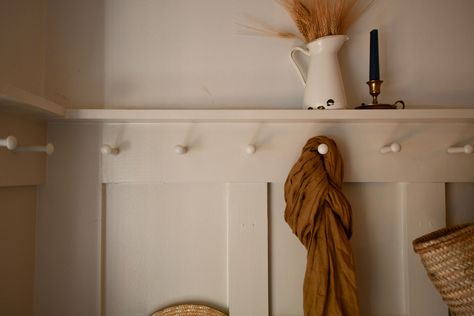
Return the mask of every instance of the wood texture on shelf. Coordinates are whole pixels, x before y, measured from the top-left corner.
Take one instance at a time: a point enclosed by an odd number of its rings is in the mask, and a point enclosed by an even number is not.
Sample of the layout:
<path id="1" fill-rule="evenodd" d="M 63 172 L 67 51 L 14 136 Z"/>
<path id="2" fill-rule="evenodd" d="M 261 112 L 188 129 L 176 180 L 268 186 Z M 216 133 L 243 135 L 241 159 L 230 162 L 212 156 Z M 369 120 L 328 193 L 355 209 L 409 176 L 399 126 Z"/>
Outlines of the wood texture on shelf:
<path id="1" fill-rule="evenodd" d="M 29 92 L 8 84 L 0 83 L 0 109 L 11 112 L 15 112 L 23 114 L 28 114 L 39 115 L 48 117 L 62 117 L 65 115 L 65 111 L 64 107 L 35 94 Z"/>
<path id="2" fill-rule="evenodd" d="M 290 123 L 301 122 L 349 122 L 353 123 L 364 122 L 474 122 L 474 108 L 444 108 L 440 109 L 418 109 L 396 110 L 355 110 L 351 109 L 343 110 L 257 110 L 238 109 L 188 110 L 142 109 L 74 109 L 66 110 L 65 120 L 116 122 L 132 122 L 137 123 L 144 122 L 286 122 Z"/>

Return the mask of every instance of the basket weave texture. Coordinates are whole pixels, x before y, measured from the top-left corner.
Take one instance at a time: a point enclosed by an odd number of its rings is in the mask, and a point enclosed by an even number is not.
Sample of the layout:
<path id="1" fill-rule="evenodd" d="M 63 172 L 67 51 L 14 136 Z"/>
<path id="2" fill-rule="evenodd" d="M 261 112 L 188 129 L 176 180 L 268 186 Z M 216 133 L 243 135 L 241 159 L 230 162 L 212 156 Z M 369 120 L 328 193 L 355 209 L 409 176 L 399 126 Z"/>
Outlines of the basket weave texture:
<path id="1" fill-rule="evenodd" d="M 414 240 L 413 245 L 415 252 L 419 254 L 431 280 L 452 312 L 457 316 L 470 316 L 474 315 L 474 224 L 465 224 L 438 230 Z"/>
<path id="2" fill-rule="evenodd" d="M 152 316 L 227 316 L 227 315 L 219 311 L 207 306 L 202 305 L 188 304 L 184 304 L 182 305 L 178 305 L 166 308 L 160 311 L 155 312 Z"/>

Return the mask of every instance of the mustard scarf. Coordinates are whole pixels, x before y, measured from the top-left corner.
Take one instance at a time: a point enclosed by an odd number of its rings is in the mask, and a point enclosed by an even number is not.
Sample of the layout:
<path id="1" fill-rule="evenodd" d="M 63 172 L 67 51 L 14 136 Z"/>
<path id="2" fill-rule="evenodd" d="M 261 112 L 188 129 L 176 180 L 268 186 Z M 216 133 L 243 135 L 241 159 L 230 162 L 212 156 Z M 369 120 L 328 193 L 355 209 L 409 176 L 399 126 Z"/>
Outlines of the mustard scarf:
<path id="1" fill-rule="evenodd" d="M 359 315 L 355 272 L 353 256 L 349 240 L 352 234 L 351 206 L 341 191 L 341 187 L 343 180 L 343 161 L 335 143 L 332 139 L 322 136 L 310 138 L 304 147 L 301 156 L 292 168 L 285 183 L 285 198 L 286 202 L 285 219 L 293 232 L 307 249 L 307 263 L 304 281 L 303 292 L 304 316 L 346 316 Z M 320 155 L 317 151 L 318 146 L 323 143 L 328 145 L 329 150 L 326 155 Z"/>

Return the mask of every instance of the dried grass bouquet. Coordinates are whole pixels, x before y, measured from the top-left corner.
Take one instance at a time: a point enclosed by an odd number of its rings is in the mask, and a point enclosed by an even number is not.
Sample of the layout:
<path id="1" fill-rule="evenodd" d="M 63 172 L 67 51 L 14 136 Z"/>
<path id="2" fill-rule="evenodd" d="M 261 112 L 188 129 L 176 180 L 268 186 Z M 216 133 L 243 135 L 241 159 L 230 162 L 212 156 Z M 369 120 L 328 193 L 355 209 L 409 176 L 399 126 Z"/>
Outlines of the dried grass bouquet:
<path id="1" fill-rule="evenodd" d="M 359 16 L 372 4 L 374 0 L 276 0 L 289 14 L 293 20 L 300 34 L 296 34 L 290 31 L 282 31 L 266 23 L 260 21 L 256 21 L 260 26 L 242 25 L 248 34 L 268 35 L 286 38 L 298 38 L 307 43 L 311 42 L 321 37 L 332 35 L 343 35 Z"/>

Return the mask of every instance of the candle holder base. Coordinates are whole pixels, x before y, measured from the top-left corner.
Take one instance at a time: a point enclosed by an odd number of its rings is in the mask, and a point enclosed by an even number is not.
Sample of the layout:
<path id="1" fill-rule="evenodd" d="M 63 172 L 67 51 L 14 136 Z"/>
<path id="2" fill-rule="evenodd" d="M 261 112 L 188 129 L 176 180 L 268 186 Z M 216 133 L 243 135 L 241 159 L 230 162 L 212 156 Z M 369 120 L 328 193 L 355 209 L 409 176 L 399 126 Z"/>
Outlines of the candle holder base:
<path id="1" fill-rule="evenodd" d="M 378 103 L 378 94 L 379 96 L 381 90 L 381 86 L 383 82 L 382 80 L 371 80 L 367 82 L 367 83 L 369 87 L 369 92 L 373 99 L 371 104 L 367 104 L 363 103 L 362 104 L 361 106 L 356 107 L 356 109 L 398 109 L 398 104 L 402 105 L 401 106 L 401 109 L 405 109 L 405 105 L 404 101 L 400 100 L 397 101 L 393 104 L 384 104 Z"/>
<path id="2" fill-rule="evenodd" d="M 398 109 L 397 105 L 393 104 L 394 105 L 386 104 L 364 104 L 364 103 L 359 106 L 355 108 L 357 109 Z"/>

